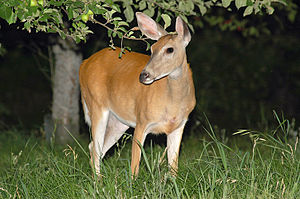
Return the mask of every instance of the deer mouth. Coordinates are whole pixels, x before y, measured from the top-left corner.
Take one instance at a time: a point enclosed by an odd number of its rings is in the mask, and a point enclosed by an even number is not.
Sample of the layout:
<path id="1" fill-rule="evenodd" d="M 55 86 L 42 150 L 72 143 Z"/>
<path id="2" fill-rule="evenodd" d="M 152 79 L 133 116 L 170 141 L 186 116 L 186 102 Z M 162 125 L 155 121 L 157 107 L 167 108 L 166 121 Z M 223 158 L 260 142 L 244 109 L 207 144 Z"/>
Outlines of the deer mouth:
<path id="1" fill-rule="evenodd" d="M 140 75 L 139 77 L 139 81 L 142 83 L 148 85 L 146 84 L 150 84 L 157 80 L 159 80 L 169 75 L 169 73 L 165 73 L 157 76 L 155 77 L 153 76 L 148 72 L 144 70 L 143 70 Z"/>
<path id="2" fill-rule="evenodd" d="M 153 81 L 156 79 L 152 77 L 149 72 L 148 72 L 144 70 L 140 73 L 139 79 L 140 83 L 147 84 L 145 85 L 153 83 Z"/>

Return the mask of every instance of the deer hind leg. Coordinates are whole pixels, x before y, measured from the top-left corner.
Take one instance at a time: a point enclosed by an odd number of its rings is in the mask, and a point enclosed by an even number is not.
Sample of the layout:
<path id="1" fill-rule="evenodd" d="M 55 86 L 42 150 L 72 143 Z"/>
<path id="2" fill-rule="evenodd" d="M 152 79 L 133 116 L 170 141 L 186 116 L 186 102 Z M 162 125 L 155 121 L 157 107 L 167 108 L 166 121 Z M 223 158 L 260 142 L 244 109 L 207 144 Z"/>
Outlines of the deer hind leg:
<path id="1" fill-rule="evenodd" d="M 89 147 L 91 155 L 91 162 L 95 169 L 97 175 L 100 175 L 100 159 L 102 155 L 105 134 L 108 120 L 109 116 L 109 111 L 105 110 L 97 109 L 97 111 L 92 113 L 91 123 L 92 127 L 92 140 L 93 140 L 89 145 Z"/>
<path id="2" fill-rule="evenodd" d="M 178 160 L 179 152 L 182 136 L 185 123 L 182 124 L 182 125 L 171 133 L 167 135 L 167 149 L 168 163 L 171 168 L 170 169 L 172 175 L 175 176 L 177 175 L 178 165 Z"/>
<path id="3" fill-rule="evenodd" d="M 81 97 L 83 110 L 84 114 L 85 121 L 91 129 L 91 122 L 90 113 L 86 103 L 84 99 L 83 94 Z M 93 141 L 91 141 L 88 147 L 89 147 L 90 154 L 91 160 L 91 164 L 93 167 L 93 163 L 92 159 L 93 155 L 92 150 L 93 152 Z"/>
<path id="4" fill-rule="evenodd" d="M 88 109 L 87 105 L 82 95 L 82 103 L 84 115 L 85 121 L 88 125 L 90 128 L 91 126 L 91 124 L 90 113 Z"/>
<path id="5" fill-rule="evenodd" d="M 129 127 L 129 126 L 126 125 L 122 123 L 111 113 L 110 112 L 108 122 L 105 135 L 103 148 L 102 153 L 102 159 L 106 153 L 119 139 Z"/>

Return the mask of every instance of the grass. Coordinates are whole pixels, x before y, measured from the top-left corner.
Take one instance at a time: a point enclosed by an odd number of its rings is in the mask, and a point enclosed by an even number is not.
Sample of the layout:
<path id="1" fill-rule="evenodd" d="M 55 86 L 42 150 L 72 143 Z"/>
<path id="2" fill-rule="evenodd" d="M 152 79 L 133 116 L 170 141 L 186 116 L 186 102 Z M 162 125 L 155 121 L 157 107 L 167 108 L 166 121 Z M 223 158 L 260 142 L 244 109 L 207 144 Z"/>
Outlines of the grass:
<path id="1" fill-rule="evenodd" d="M 102 161 L 102 179 L 94 176 L 90 167 L 86 140 L 81 143 L 84 149 L 77 145 L 52 148 L 40 138 L 36 138 L 34 135 L 24 136 L 24 132 L 16 130 L 7 130 L 0 133 L 0 198 L 206 198 L 300 198 L 300 171 L 299 150 L 297 150 L 298 140 L 288 140 L 289 122 L 280 122 L 280 127 L 272 131 L 261 133 L 242 130 L 235 135 L 222 142 L 216 129 L 208 125 L 207 129 L 201 131 L 202 136 L 196 136 L 196 129 L 192 135 L 185 137 L 182 143 L 179 165 L 179 174 L 175 180 L 168 172 L 167 161 L 164 155 L 164 146 L 150 143 L 146 145 L 138 178 L 134 182 L 130 176 L 130 137 L 124 137 L 122 142 Z"/>

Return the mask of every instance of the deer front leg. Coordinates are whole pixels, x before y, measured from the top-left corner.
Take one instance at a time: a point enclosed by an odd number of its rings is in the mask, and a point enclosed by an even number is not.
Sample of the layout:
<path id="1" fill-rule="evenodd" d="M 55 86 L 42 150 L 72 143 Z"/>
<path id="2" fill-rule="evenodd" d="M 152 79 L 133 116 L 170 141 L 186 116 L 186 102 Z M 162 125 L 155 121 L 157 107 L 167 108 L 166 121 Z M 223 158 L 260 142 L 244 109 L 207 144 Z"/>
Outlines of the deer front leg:
<path id="1" fill-rule="evenodd" d="M 168 164 L 170 165 L 171 169 L 171 171 L 170 169 L 172 175 L 175 176 L 177 175 L 178 165 L 178 158 L 180 146 L 181 141 L 184 127 L 185 125 L 185 121 L 179 128 L 175 130 L 171 133 L 167 135 L 167 146 Z"/>
<path id="2" fill-rule="evenodd" d="M 131 164 L 132 178 L 135 178 L 138 174 L 139 170 L 139 166 L 141 155 L 141 147 L 143 147 L 144 141 L 146 136 L 145 132 L 145 128 L 140 126 L 136 126 L 134 133 L 132 144 L 132 155 Z"/>

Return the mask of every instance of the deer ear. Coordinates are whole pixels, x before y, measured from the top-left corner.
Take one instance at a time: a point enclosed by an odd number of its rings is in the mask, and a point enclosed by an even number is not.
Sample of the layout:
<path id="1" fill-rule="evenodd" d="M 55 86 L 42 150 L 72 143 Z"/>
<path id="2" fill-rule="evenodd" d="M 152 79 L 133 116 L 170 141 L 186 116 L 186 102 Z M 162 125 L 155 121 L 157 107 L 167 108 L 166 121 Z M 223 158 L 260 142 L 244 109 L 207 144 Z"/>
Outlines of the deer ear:
<path id="1" fill-rule="evenodd" d="M 183 42 L 185 47 L 187 46 L 191 39 L 191 35 L 188 28 L 187 24 L 181 19 L 182 18 L 178 16 L 176 20 L 176 31 L 178 35 L 178 36 L 182 37 Z"/>
<path id="2" fill-rule="evenodd" d="M 167 33 L 161 26 L 161 25 L 156 22 L 151 18 L 145 14 L 140 12 L 137 12 L 136 14 L 139 30 L 140 28 L 141 32 L 149 38 L 153 40 L 157 40 L 161 37 L 167 34 Z"/>

